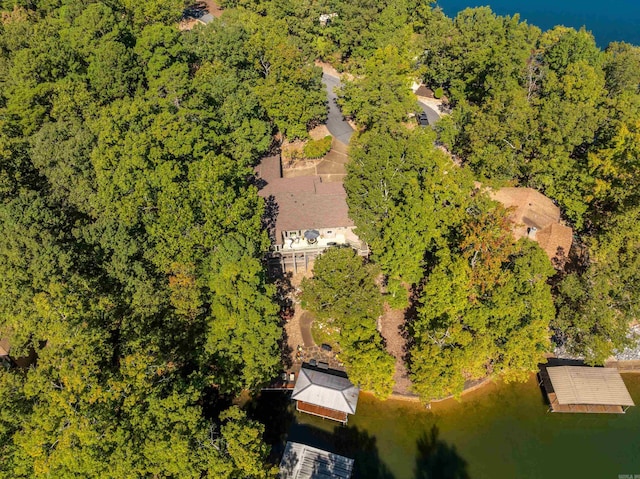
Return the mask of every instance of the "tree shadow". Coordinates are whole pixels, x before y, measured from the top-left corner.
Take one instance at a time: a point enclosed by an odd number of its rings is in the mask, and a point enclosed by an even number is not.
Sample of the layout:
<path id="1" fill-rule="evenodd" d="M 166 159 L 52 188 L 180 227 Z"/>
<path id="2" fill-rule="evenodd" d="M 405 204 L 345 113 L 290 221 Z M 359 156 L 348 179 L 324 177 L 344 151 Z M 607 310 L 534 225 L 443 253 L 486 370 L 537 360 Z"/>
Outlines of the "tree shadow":
<path id="1" fill-rule="evenodd" d="M 418 440 L 417 445 L 418 453 L 416 458 L 415 475 L 415 479 L 470 479 L 467 469 L 467 463 L 457 452 L 455 446 L 452 446 L 439 439 L 439 430 L 435 424 L 429 432 L 424 432 Z"/>
<path id="2" fill-rule="evenodd" d="M 262 219 L 263 227 L 267 232 L 271 239 L 275 239 L 276 233 L 276 227 L 277 219 L 279 211 L 279 206 L 274 196 L 271 195 L 265 199 L 265 207 L 263 217 Z"/>
<path id="3" fill-rule="evenodd" d="M 421 306 L 420 299 L 422 287 L 420 284 L 419 286 L 410 290 L 409 295 L 409 304 L 404 313 L 404 322 L 398 327 L 401 335 L 405 341 L 402 360 L 404 361 L 409 370 L 411 366 L 411 352 L 415 344 L 415 337 L 413 331 L 413 323 L 418 316 L 418 311 Z"/>
<path id="4" fill-rule="evenodd" d="M 285 445 L 288 440 L 289 431 L 295 420 L 295 414 L 290 392 L 274 391 L 263 391 L 244 406 L 250 418 L 260 421 L 265 426 L 264 441 L 271 446 L 270 460 L 277 465 L 284 450 Z"/>
<path id="5" fill-rule="evenodd" d="M 394 479 L 393 475 L 386 465 L 381 460 L 375 437 L 370 435 L 367 431 L 361 430 L 354 426 L 336 427 L 334 430 L 334 442 L 337 453 L 355 460 L 353 478 L 356 479 Z"/>

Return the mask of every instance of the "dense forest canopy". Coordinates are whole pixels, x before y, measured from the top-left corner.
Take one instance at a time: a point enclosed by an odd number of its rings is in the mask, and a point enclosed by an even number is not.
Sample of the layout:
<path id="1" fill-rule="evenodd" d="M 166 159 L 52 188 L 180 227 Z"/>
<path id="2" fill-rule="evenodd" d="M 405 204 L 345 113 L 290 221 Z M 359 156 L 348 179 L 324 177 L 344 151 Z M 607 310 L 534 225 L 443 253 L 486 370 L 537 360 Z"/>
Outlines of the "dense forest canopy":
<path id="1" fill-rule="evenodd" d="M 227 400 L 244 389 L 256 389 L 279 371 L 282 335 L 275 287 L 266 276 L 263 258 L 269 244 L 252 168 L 274 145 L 274 138 L 302 138 L 327 116 L 318 58 L 349 74 L 339 94 L 340 106 L 360 127 L 351 144 L 346 186 L 351 217 L 373 252 L 368 264 L 347 250 L 336 250 L 318 260 L 317 277 L 304 285 L 305 302 L 322 320 L 337 322 L 347 365 L 354 380 L 382 396 L 390 393 L 393 364 L 374 325 L 383 303 L 373 277 L 382 271 L 389 301 L 400 308 L 412 302 L 416 312 L 407 326 L 410 343 L 408 363 L 415 390 L 424 400 L 460 392 L 466 381 L 496 373 L 508 380 L 522 380 L 551 347 L 551 339 L 597 364 L 627 343 L 628 324 L 638 317 L 640 242 L 639 174 L 640 114 L 640 48 L 617 42 L 600 51 L 589 31 L 557 27 L 545 33 L 515 17 L 498 17 L 486 7 L 466 10 L 449 19 L 428 0 L 225 0 L 223 17 L 184 33 L 177 29 L 184 1 L 4 0 L 0 2 L 0 263 L 0 333 L 10 338 L 14 355 L 37 352 L 37 364 L 29 369 L 0 369 L 0 477 L 273 477 L 261 425 Z M 558 203 L 576 232 L 569 264 L 557 272 L 536 243 L 511 238 L 506 212 L 473 182 L 493 187 L 511 185 L 535 187 Z M 432 130 L 408 127 L 407 114 L 418 108 L 409 88 L 413 80 L 444 92 L 452 110 Z M 324 306 L 332 291 L 340 291 L 342 303 Z M 326 13 L 337 13 L 325 26 L 317 18 Z"/>
<path id="2" fill-rule="evenodd" d="M 263 465 L 268 451 L 261 443 L 261 427 L 234 408 L 217 416 L 227 397 L 267 382 L 280 367 L 280 327 L 274 287 L 267 282 L 261 258 L 269 243 L 262 225 L 263 204 L 252 181 L 254 163 L 270 148 L 275 130 L 292 137 L 306 135 L 307 127 L 326 115 L 318 71 L 291 37 L 283 35 L 279 24 L 247 11 L 209 29 L 180 33 L 174 23 L 182 14 L 183 2 L 66 2 L 4 3 L 0 31 L 0 155 L 1 159 L 0 226 L 4 239 L 0 248 L 0 328 L 9 337 L 15 356 L 34 348 L 38 355 L 37 368 L 1 372 L 3 410 L 0 432 L 2 477 L 179 477 L 266 477 L 272 473 Z"/>
<path id="3" fill-rule="evenodd" d="M 640 291 L 636 275 L 638 256 L 637 237 L 638 209 L 635 183 L 638 175 L 637 138 L 635 134 L 640 116 L 640 48 L 623 43 L 611 43 L 605 51 L 600 50 L 589 32 L 559 26 L 545 33 L 514 18 L 496 16 L 487 8 L 467 9 L 449 20 L 436 8 L 429 20 L 434 29 L 425 28 L 423 32 L 429 46 L 422 60 L 426 66 L 424 80 L 433 87 L 444 87 L 453 106 L 453 113 L 438 125 L 440 140 L 471 169 L 479 180 L 494 185 L 506 184 L 533 187 L 557 201 L 576 232 L 574 254 L 565 271 L 557 273 L 552 282 L 558 314 L 551 322 L 556 341 L 591 362 L 600 363 L 627 343 L 628 324 L 638 318 L 634 305 Z M 445 31 L 445 36 L 431 34 Z"/>

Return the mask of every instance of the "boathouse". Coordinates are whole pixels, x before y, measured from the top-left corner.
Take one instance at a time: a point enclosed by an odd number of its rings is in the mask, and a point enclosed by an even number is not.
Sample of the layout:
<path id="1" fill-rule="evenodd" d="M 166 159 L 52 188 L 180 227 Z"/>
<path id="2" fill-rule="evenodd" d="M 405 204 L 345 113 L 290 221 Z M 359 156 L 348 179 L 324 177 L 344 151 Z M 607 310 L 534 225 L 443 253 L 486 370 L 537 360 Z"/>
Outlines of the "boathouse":
<path id="1" fill-rule="evenodd" d="M 540 372 L 541 383 L 547 395 L 551 412 L 584 413 L 624 413 L 628 407 L 635 405 L 617 369 L 609 368 L 582 366 L 555 366 L 553 367 L 543 367 Z"/>
<path id="2" fill-rule="evenodd" d="M 323 479 L 327 478 L 340 479 L 349 479 L 352 474 L 354 464 L 354 460 L 320 449 L 294 442 L 287 442 L 280 466 L 280 479 Z"/>
<path id="3" fill-rule="evenodd" d="M 359 389 L 351 383 L 344 372 L 330 369 L 322 369 L 304 364 L 299 373 L 291 398 L 296 401 L 296 407 L 298 411 L 337 421 L 346 424 L 349 414 L 355 414 L 359 395 Z"/>

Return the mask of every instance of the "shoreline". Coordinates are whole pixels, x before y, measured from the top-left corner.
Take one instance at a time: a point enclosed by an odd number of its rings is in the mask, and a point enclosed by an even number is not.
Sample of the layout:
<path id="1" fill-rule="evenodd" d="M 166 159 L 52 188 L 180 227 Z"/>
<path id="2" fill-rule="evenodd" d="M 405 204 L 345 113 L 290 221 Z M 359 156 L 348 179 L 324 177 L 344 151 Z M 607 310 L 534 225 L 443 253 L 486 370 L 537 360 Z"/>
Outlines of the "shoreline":
<path id="1" fill-rule="evenodd" d="M 640 360 L 620 360 L 616 361 L 607 362 L 602 367 L 617 369 L 621 374 L 640 374 Z M 460 399 L 465 395 L 483 388 L 499 379 L 489 376 L 481 380 L 477 383 L 463 390 L 460 395 Z M 398 392 L 393 392 L 386 400 L 393 400 L 409 402 L 423 404 L 418 395 L 410 394 L 405 394 Z M 443 398 L 431 400 L 425 405 L 425 409 L 429 409 L 431 404 L 437 404 L 451 399 L 455 399 L 455 395 L 450 395 Z M 532 372 L 532 376 L 538 373 Z M 372 394 L 368 391 L 362 391 L 370 394 Z"/>

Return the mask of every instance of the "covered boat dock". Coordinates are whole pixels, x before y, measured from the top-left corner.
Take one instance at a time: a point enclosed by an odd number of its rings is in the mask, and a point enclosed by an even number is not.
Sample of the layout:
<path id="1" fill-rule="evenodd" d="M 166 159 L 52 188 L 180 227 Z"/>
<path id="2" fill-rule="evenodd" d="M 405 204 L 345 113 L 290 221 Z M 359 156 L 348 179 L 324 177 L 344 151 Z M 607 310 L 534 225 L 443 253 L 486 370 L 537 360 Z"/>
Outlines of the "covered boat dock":
<path id="1" fill-rule="evenodd" d="M 350 479 L 354 468 L 354 460 L 320 449 L 294 442 L 287 442 L 283 456 L 280 465 L 280 479 Z"/>
<path id="2" fill-rule="evenodd" d="M 292 399 L 296 401 L 296 407 L 298 411 L 347 424 L 348 414 L 355 414 L 360 390 L 350 382 L 346 374 L 342 371 L 314 366 L 305 363 L 302 367 L 292 393 Z"/>
<path id="3" fill-rule="evenodd" d="M 625 412 L 627 408 L 634 405 L 633 401 L 620 374 L 616 369 L 609 368 L 582 366 L 542 366 L 539 374 L 540 382 L 548 398 L 551 412 L 578 413 L 614 413 L 621 414 Z"/>

